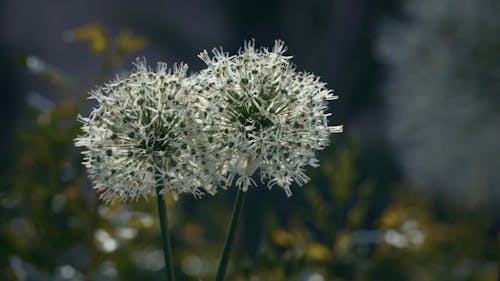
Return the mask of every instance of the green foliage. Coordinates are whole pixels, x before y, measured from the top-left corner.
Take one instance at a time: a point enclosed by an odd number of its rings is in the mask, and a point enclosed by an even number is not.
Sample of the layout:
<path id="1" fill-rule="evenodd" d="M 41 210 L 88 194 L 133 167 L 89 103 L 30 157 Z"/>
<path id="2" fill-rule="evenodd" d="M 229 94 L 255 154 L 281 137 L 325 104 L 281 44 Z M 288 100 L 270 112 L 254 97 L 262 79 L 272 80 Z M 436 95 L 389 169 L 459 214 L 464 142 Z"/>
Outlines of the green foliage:
<path id="1" fill-rule="evenodd" d="M 304 188 L 304 201 L 297 205 L 299 209 L 290 213 L 284 223 L 278 223 L 276 217 L 269 217 L 258 257 L 249 265 L 241 264 L 235 272 L 235 280 L 250 280 L 256 275 L 262 280 L 299 280 L 321 276 L 326 280 L 494 280 L 496 275 L 495 236 L 488 233 L 492 218 L 483 213 L 462 210 L 456 206 L 446 207 L 435 199 L 410 191 L 406 185 L 395 186 L 392 192 L 392 199 L 378 215 L 373 209 L 378 199 L 374 194 L 387 186 L 379 186 L 361 174 L 358 168 L 362 160 L 355 142 L 351 141 L 347 144 L 335 144 L 323 154 L 321 171 L 313 172 L 313 181 Z"/>

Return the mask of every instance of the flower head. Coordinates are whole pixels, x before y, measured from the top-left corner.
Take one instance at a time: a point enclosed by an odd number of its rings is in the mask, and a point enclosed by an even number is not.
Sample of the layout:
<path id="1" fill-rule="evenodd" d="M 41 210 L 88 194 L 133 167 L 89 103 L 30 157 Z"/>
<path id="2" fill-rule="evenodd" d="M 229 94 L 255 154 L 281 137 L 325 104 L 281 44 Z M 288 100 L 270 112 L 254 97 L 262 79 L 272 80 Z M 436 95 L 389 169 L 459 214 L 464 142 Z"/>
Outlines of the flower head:
<path id="1" fill-rule="evenodd" d="M 165 63 L 159 63 L 156 71 L 147 68 L 144 62 L 139 61 L 136 66 L 136 70 L 127 77 L 117 79 L 91 92 L 91 97 L 98 101 L 98 106 L 91 112 L 89 117 L 80 117 L 84 134 L 76 139 L 76 145 L 85 147 L 84 156 L 84 163 L 94 184 L 94 188 L 99 191 L 102 198 L 106 201 L 135 199 L 149 195 L 160 185 L 163 193 L 170 193 L 175 197 L 181 193 L 190 193 L 198 196 L 203 193 L 200 187 L 212 193 L 214 181 L 200 167 L 201 150 L 204 146 L 196 135 L 200 130 L 200 114 L 196 106 L 196 98 L 192 93 L 193 82 L 186 75 L 187 67 L 184 63 L 169 70 Z"/>
<path id="2" fill-rule="evenodd" d="M 291 57 L 284 55 L 286 48 L 282 41 L 276 41 L 273 50 L 256 49 L 253 41 L 246 43 L 244 49 L 232 57 L 220 49 L 213 50 L 214 56 L 210 57 L 205 50 L 198 56 L 207 64 L 207 68 L 198 75 L 200 91 L 207 103 L 210 125 L 208 132 L 212 141 L 212 147 L 216 147 L 226 159 L 228 172 L 226 178 L 229 184 L 237 176 L 236 185 L 245 190 L 251 185 L 255 185 L 251 177 L 259 169 L 262 181 L 268 181 L 268 188 L 277 185 L 285 190 L 287 196 L 291 196 L 290 186 L 294 182 L 301 186 L 309 180 L 304 171 L 307 166 L 318 167 L 318 161 L 315 156 L 316 151 L 326 147 L 331 132 L 342 132 L 342 126 L 329 126 L 327 118 L 330 114 L 326 113 L 328 106 L 327 101 L 337 99 L 319 78 L 309 73 L 297 72 L 290 61 Z"/>

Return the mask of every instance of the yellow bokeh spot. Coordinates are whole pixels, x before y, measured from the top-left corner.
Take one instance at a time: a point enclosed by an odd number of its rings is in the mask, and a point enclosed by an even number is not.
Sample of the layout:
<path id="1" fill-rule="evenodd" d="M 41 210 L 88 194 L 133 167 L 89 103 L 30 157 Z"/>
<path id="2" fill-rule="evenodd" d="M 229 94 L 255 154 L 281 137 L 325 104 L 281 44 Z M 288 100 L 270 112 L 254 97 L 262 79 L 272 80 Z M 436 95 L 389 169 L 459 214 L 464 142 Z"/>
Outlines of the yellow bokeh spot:
<path id="1" fill-rule="evenodd" d="M 273 242 L 280 246 L 284 247 L 288 247 L 294 245 L 295 243 L 295 239 L 293 234 L 283 229 L 277 229 L 272 231 L 271 235 Z"/>
<path id="2" fill-rule="evenodd" d="M 72 31 L 72 40 L 76 41 L 87 42 L 92 52 L 99 54 L 104 52 L 108 49 L 109 45 L 109 37 L 106 31 L 102 25 L 94 23 L 76 29 Z"/>
<path id="3" fill-rule="evenodd" d="M 379 227 L 383 229 L 393 228 L 398 226 L 407 218 L 407 214 L 403 208 L 399 206 L 395 205 L 388 208 L 379 219 L 378 222 Z"/>
<path id="4" fill-rule="evenodd" d="M 336 257 L 340 257 L 346 254 L 350 248 L 351 242 L 351 237 L 348 232 L 343 232 L 339 233 L 335 242 L 335 255 Z"/>
<path id="5" fill-rule="evenodd" d="M 118 38 L 117 44 L 118 51 L 122 54 L 128 54 L 144 48 L 148 43 L 147 39 L 144 37 L 136 36 L 129 30 L 123 30 L 119 33 Z"/>
<path id="6" fill-rule="evenodd" d="M 307 248 L 306 254 L 308 258 L 309 259 L 313 261 L 320 261 L 325 262 L 330 260 L 332 256 L 332 252 L 329 248 L 322 244 L 318 243 L 311 243 Z"/>

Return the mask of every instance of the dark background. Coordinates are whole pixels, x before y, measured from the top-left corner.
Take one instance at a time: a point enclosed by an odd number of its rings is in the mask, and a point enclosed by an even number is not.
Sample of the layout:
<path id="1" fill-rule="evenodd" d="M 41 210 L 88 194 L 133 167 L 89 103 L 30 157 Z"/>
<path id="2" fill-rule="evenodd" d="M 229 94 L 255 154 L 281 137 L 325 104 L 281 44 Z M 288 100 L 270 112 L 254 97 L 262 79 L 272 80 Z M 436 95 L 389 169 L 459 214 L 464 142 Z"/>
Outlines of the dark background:
<path id="1" fill-rule="evenodd" d="M 115 34 L 122 28 L 128 28 L 137 34 L 147 37 L 150 42 L 149 47 L 131 55 L 131 59 L 144 56 L 152 63 L 159 61 L 170 63 L 185 61 L 195 72 L 203 67 L 202 62 L 196 57 L 199 52 L 222 46 L 227 51 L 236 52 L 246 40 L 254 38 L 257 45 L 272 46 L 275 39 L 281 39 L 285 41 L 299 68 L 319 75 L 343 99 L 335 108 L 336 115 L 353 131 L 361 131 L 374 135 L 383 133 L 370 130 L 368 125 L 364 130 L 357 129 L 370 118 L 365 115 L 372 114 L 382 122 L 382 117 L 376 108 L 380 101 L 377 84 L 383 74 L 382 67 L 373 56 L 372 47 L 381 16 L 393 14 L 397 11 L 397 1 L 288 1 L 144 1 L 139 4 L 133 1 L 34 1 L 3 1 L 1 22 L 2 58 L 4 62 L 4 78 L 11 74 L 11 79 L 3 79 L 9 88 L 2 104 L 3 121 L 8 116 L 18 116 L 24 93 L 35 88 L 33 78 L 24 75 L 13 60 L 13 55 L 33 54 L 81 79 L 90 80 L 98 62 L 92 56 L 83 44 L 65 44 L 64 33 L 88 23 L 100 23 Z M 130 69 L 130 65 L 126 63 L 115 71 Z"/>

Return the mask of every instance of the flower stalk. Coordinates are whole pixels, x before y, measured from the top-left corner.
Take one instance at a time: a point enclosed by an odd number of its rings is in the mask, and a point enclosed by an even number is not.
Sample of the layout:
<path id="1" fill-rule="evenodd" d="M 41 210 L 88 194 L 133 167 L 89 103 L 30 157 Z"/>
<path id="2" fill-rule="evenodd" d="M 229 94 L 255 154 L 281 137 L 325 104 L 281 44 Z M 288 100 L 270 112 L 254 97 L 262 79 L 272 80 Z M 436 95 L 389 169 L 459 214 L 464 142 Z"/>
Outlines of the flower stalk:
<path id="1" fill-rule="evenodd" d="M 160 194 L 162 181 L 161 179 L 156 189 L 157 201 L 159 218 L 161 231 L 161 235 L 164 255 L 165 260 L 166 280 L 169 281 L 175 281 L 175 277 L 173 268 L 172 255 L 169 230 L 167 209 L 164 197 Z"/>
<path id="2" fill-rule="evenodd" d="M 238 189 L 236 199 L 233 208 L 231 220 L 228 232 L 226 238 L 218 269 L 216 277 L 216 281 L 223 281 L 225 274 L 227 270 L 227 266 L 230 253 L 234 239 L 235 232 L 236 232 L 239 220 L 240 214 L 244 204 L 246 192 L 242 191 L 242 189 Z"/>

